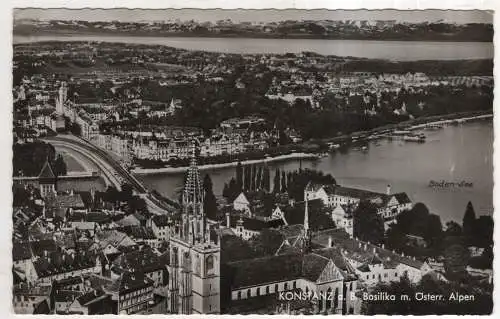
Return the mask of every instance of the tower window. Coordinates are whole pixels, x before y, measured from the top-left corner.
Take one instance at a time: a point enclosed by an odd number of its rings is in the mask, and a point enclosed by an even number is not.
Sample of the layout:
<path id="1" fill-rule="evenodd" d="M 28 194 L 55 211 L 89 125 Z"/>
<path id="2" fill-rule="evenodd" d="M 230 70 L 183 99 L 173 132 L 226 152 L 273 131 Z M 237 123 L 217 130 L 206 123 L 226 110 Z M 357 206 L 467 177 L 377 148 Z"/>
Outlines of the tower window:
<path id="1" fill-rule="evenodd" d="M 205 265 L 206 273 L 209 274 L 213 274 L 214 270 L 214 259 L 213 255 L 209 255 L 206 259 L 205 261 Z"/>

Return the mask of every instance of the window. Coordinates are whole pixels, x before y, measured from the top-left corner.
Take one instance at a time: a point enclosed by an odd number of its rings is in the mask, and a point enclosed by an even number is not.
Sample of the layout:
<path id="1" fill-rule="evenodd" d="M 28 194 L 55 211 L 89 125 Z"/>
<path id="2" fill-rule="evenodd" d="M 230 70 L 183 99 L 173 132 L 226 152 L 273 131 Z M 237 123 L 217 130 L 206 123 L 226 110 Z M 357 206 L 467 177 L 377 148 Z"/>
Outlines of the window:
<path id="1" fill-rule="evenodd" d="M 240 300 L 241 298 L 241 291 L 238 291 L 237 295 L 237 299 Z"/>
<path id="2" fill-rule="evenodd" d="M 266 286 L 266 291 L 265 289 L 267 295 L 268 293 L 269 295 L 269 286 Z"/>
<path id="3" fill-rule="evenodd" d="M 214 256 L 212 255 L 210 255 L 206 258 L 205 263 L 205 267 L 207 274 L 213 274 L 214 270 Z"/>
<path id="4" fill-rule="evenodd" d="M 296 281 L 294 281 L 293 284 L 293 289 L 296 289 L 297 285 L 296 286 Z"/>
<path id="5" fill-rule="evenodd" d="M 247 292 L 247 297 L 250 298 L 251 296 L 251 289 L 248 289 Z"/>
<path id="6" fill-rule="evenodd" d="M 288 290 L 288 283 L 285 283 L 284 285 L 284 289 L 285 291 Z"/>
<path id="7" fill-rule="evenodd" d="M 260 287 L 258 287 L 256 291 L 256 295 L 259 296 L 260 296 Z"/>
<path id="8" fill-rule="evenodd" d="M 396 271 L 394 274 L 395 277 L 398 277 L 398 273 Z"/>
<path id="9" fill-rule="evenodd" d="M 277 284 L 275 284 L 275 292 L 278 292 L 279 290 L 279 285 Z"/>

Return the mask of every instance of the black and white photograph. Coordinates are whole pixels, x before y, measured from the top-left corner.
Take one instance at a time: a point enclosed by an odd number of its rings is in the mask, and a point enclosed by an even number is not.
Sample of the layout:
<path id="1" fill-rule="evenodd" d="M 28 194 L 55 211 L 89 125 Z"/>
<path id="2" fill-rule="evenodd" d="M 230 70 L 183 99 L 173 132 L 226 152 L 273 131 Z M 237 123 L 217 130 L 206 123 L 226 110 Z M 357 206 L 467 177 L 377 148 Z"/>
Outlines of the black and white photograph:
<path id="1" fill-rule="evenodd" d="M 220 314 L 231 315 L 490 315 L 493 310 L 493 170 L 494 12 L 485 10 L 422 10 L 236 9 L 18 8 L 12 10 L 12 55 L 11 109 L 12 171 L 11 242 L 12 259 L 11 306 L 13 314 L 84 315 Z"/>

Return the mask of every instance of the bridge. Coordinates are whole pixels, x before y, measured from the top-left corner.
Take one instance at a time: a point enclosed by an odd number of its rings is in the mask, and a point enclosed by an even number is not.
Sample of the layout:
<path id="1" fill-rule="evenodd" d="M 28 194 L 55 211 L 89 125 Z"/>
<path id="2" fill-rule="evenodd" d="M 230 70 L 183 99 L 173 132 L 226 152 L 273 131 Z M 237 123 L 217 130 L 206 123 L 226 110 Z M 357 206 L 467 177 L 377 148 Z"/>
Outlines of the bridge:
<path id="1" fill-rule="evenodd" d="M 176 210 L 175 206 L 166 202 L 162 199 L 157 197 L 154 193 L 149 192 L 145 186 L 139 181 L 106 151 L 101 149 L 87 141 L 71 135 L 59 135 L 57 136 L 44 138 L 45 141 L 50 143 L 55 147 L 64 147 L 76 152 L 94 163 L 99 167 L 102 177 L 107 185 L 111 185 L 120 191 L 122 184 L 126 183 L 132 186 L 134 193 L 144 199 L 150 212 L 157 214 L 169 214 Z"/>

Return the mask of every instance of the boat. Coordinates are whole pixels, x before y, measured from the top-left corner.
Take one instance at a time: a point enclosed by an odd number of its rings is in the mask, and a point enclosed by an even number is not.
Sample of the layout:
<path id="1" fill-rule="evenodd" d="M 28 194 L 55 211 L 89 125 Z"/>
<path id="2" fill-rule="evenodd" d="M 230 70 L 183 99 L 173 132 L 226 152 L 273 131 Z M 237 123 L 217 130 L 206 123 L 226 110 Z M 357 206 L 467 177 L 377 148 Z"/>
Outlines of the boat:
<path id="1" fill-rule="evenodd" d="M 425 142 L 426 136 L 423 134 L 410 134 L 408 135 L 404 135 L 403 138 L 404 141 L 417 142 Z"/>

